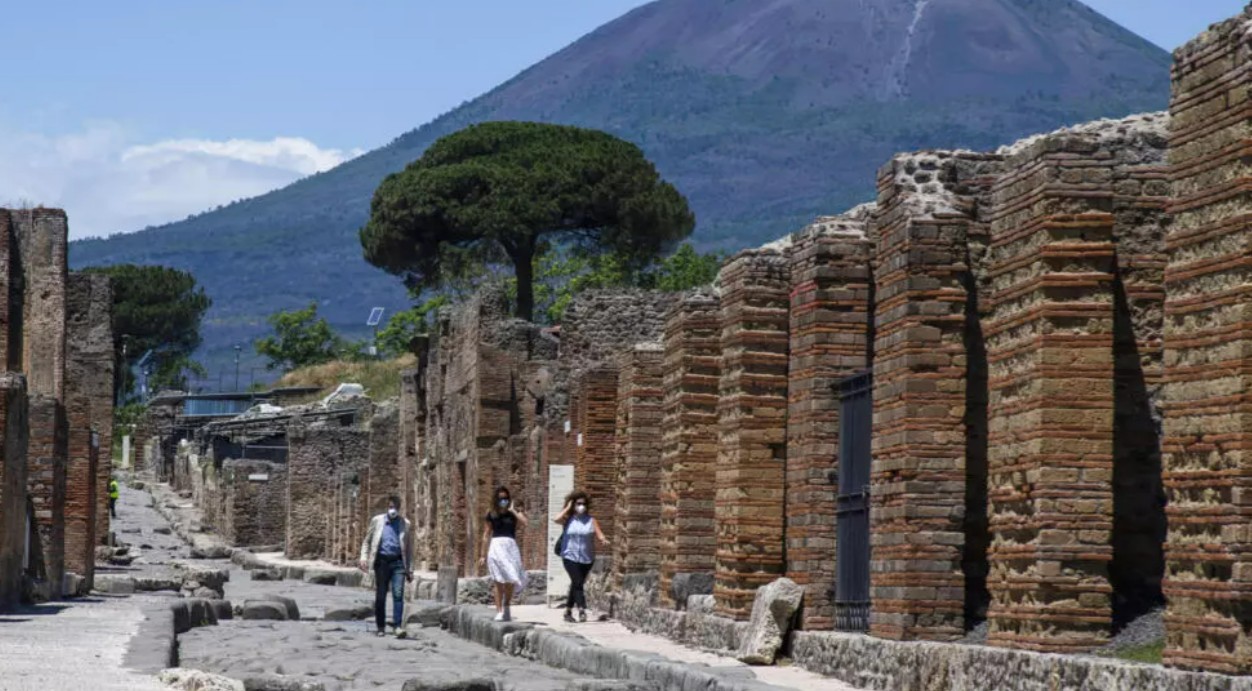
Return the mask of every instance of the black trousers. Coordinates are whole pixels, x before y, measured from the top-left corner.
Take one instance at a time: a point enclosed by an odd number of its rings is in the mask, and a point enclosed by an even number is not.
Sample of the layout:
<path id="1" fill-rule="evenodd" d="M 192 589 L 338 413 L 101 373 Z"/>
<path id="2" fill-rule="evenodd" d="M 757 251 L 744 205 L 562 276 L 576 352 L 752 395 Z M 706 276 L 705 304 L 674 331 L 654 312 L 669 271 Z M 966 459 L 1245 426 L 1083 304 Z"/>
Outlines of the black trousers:
<path id="1" fill-rule="evenodd" d="M 111 517 L 116 517 L 116 511 L 115 507 L 117 499 L 113 498 L 109 498 L 108 503 Z"/>
<path id="2" fill-rule="evenodd" d="M 594 564 L 584 564 L 567 559 L 563 559 L 563 565 L 569 576 L 571 581 L 570 589 L 566 601 L 566 609 L 572 609 L 575 605 L 581 610 L 586 610 L 586 603 L 584 586 Z"/>

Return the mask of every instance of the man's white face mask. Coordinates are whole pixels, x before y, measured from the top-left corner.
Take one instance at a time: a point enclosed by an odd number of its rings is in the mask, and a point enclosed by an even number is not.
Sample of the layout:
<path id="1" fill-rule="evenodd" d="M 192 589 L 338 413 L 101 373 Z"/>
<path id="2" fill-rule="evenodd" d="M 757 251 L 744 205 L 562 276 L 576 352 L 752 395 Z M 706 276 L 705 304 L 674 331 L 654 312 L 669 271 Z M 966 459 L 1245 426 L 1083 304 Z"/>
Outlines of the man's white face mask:
<path id="1" fill-rule="evenodd" d="M 389 518 L 394 519 L 398 514 L 397 509 L 393 507 L 388 509 L 387 514 Z"/>

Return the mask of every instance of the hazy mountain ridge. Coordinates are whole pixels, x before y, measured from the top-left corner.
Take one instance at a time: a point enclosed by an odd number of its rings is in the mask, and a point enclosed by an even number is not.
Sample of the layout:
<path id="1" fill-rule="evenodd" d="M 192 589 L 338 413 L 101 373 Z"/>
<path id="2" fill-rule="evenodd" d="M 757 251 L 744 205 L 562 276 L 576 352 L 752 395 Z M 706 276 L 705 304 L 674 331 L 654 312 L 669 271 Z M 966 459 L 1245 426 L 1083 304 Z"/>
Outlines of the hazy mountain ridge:
<path id="1" fill-rule="evenodd" d="M 336 326 L 361 328 L 371 305 L 401 308 L 408 304 L 400 282 L 361 261 L 356 232 L 367 216 L 370 197 L 381 178 L 414 160 L 435 138 L 488 118 L 540 120 L 601 128 L 637 142 L 691 201 L 699 223 L 695 238 L 701 246 L 735 249 L 774 238 L 820 213 L 836 212 L 873 196 L 874 172 L 895 151 L 935 147 L 988 149 L 1028 134 L 1099 117 L 1165 108 L 1168 100 L 1169 55 L 1074 1 L 1050 0 L 659 0 L 610 22 L 495 89 L 370 153 L 272 193 L 153 230 L 73 243 L 70 258 L 75 266 L 116 262 L 161 263 L 193 271 L 216 301 L 205 332 L 206 348 L 215 356 L 265 330 L 264 315 L 317 299 Z"/>

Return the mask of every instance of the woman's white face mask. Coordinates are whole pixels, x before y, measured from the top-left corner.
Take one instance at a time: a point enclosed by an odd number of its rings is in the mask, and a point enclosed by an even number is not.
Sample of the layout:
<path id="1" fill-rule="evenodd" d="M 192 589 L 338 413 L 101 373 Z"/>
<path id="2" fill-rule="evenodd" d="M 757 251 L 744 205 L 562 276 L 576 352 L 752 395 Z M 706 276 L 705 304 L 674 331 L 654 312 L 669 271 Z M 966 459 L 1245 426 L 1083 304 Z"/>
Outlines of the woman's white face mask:
<path id="1" fill-rule="evenodd" d="M 585 514 L 587 509 L 585 504 L 580 503 L 575 505 L 575 509 L 576 513 L 581 514 Z"/>
<path id="2" fill-rule="evenodd" d="M 502 508 L 507 508 L 511 501 L 507 498 L 499 498 L 498 501 L 498 505 Z"/>
<path id="3" fill-rule="evenodd" d="M 396 518 L 398 512 L 396 508 L 389 508 L 387 512 L 388 517 L 392 519 Z"/>

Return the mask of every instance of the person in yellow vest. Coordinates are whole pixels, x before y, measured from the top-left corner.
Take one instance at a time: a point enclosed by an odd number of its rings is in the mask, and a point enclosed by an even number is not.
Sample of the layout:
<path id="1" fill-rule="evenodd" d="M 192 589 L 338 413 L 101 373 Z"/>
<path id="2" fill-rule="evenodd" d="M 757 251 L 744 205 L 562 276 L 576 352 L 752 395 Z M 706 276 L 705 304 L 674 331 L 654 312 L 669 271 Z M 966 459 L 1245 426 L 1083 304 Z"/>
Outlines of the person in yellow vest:
<path id="1" fill-rule="evenodd" d="M 115 518 L 117 517 L 116 508 L 116 503 L 119 496 L 119 486 L 115 478 L 111 478 L 108 484 L 109 509 L 111 517 Z"/>

